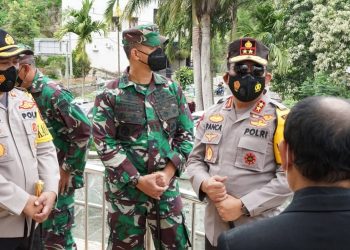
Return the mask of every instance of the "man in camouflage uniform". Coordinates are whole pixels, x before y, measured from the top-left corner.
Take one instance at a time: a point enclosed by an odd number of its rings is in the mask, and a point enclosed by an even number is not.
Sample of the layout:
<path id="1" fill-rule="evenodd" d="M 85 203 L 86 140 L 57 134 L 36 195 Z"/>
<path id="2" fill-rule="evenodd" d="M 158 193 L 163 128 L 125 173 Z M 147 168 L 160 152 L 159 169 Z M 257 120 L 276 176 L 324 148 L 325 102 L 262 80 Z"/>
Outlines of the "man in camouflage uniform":
<path id="1" fill-rule="evenodd" d="M 54 139 L 53 141 L 57 151 L 57 155 L 60 167 L 60 173 L 59 194 L 56 207 L 51 213 L 48 220 L 43 223 L 43 236 L 45 248 L 53 249 L 77 249 L 76 244 L 74 241 L 71 229 L 74 223 L 74 190 L 83 187 L 83 174 L 86 162 L 91 129 L 91 122 L 76 104 L 72 103 L 74 97 L 68 90 L 57 84 L 49 78 L 41 73 L 35 66 L 34 56 L 27 55 L 20 58 L 19 62 L 20 64 L 18 81 L 20 86 L 27 89 L 32 94 L 51 133 Z"/>
<path id="2" fill-rule="evenodd" d="M 153 72 L 164 68 L 166 63 L 166 57 L 160 47 L 162 38 L 159 34 L 156 25 L 144 25 L 123 31 L 123 39 L 124 49 L 130 62 L 130 67 L 116 80 L 108 84 L 104 92 L 96 96 L 93 125 L 93 135 L 98 153 L 106 169 L 105 173 L 106 199 L 109 205 L 108 221 L 110 228 L 110 232 L 108 249 L 144 249 L 144 238 L 146 230 L 146 218 L 149 226 L 157 249 L 186 249 L 188 245 L 188 236 L 183 213 L 177 178 L 183 171 L 187 157 L 192 149 L 193 123 L 184 95 L 179 85 Z"/>
<path id="3" fill-rule="evenodd" d="M 271 100 L 265 86 L 269 83 L 271 76 L 266 70 L 269 50 L 264 44 L 252 38 L 243 38 L 232 42 L 229 46 L 227 62 L 229 71 L 223 78 L 233 94 L 221 102 L 210 107 L 203 116 L 197 127 L 195 145 L 188 161 L 188 171 L 192 185 L 200 200 L 206 198 L 208 202 L 205 214 L 205 250 L 217 249 L 217 240 L 219 235 L 230 228 L 267 217 L 272 217 L 280 212 L 279 208 L 291 194 L 283 171 L 278 163 L 279 159 L 273 147 L 277 145 L 274 134 L 281 131 L 276 128 L 276 123 L 283 124 L 276 114 L 281 112 L 283 121 L 288 109 L 281 104 Z"/>

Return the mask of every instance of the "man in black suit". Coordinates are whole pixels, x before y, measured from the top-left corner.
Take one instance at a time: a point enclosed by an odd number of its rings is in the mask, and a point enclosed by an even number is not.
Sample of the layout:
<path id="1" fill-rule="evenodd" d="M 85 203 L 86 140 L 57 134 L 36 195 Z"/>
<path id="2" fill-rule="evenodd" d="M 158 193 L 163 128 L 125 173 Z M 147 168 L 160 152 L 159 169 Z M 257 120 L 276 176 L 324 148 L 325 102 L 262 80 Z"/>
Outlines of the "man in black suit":
<path id="1" fill-rule="evenodd" d="M 295 193 L 291 204 L 278 216 L 254 223 L 244 225 L 225 232 L 219 238 L 218 249 L 243 250 L 263 249 L 261 250 L 350 250 L 350 235 L 349 230 L 350 220 L 350 101 L 334 97 L 310 97 L 301 101 L 293 107 L 286 120 L 284 135 L 284 140 L 279 146 L 281 152 L 283 168 L 286 172 L 289 186 Z"/>

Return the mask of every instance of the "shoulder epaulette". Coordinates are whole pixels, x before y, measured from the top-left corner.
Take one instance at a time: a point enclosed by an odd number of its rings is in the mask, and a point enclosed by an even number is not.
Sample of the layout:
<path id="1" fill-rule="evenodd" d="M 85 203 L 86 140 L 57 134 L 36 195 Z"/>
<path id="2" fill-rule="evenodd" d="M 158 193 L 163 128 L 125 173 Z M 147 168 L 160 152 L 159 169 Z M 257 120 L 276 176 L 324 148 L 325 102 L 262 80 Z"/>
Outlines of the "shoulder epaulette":
<path id="1" fill-rule="evenodd" d="M 283 104 L 272 99 L 270 99 L 270 103 L 273 104 L 273 105 L 281 110 L 286 110 L 287 109 L 288 111 L 288 108 Z"/>

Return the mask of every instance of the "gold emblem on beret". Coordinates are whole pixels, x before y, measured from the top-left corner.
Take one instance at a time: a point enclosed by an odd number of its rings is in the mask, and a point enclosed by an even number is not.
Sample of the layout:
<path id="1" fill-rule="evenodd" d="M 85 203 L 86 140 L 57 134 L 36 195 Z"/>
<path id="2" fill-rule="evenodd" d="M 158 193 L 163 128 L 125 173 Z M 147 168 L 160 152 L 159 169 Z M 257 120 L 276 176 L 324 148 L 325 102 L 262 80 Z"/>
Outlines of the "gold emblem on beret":
<path id="1" fill-rule="evenodd" d="M 13 37 L 8 34 L 6 34 L 5 39 L 5 43 L 8 45 L 13 45 L 14 43 L 14 39 L 12 38 Z"/>
<path id="2" fill-rule="evenodd" d="M 252 43 L 248 40 L 245 44 L 244 46 L 247 48 L 251 48 L 252 47 Z"/>
<path id="3" fill-rule="evenodd" d="M 215 115 L 211 115 L 209 118 L 209 120 L 215 123 L 221 122 L 225 119 L 224 118 L 222 115 L 218 114 L 213 114 Z"/>

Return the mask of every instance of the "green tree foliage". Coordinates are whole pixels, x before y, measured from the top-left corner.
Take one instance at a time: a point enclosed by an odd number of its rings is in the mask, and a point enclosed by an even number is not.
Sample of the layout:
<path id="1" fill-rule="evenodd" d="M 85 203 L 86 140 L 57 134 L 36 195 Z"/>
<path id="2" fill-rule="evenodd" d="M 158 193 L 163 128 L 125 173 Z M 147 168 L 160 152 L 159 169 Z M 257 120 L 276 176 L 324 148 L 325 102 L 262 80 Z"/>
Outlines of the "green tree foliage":
<path id="1" fill-rule="evenodd" d="M 350 93 L 348 89 L 345 85 L 335 83 L 329 76 L 329 75 L 322 73 L 317 73 L 314 78 L 307 79 L 305 82 L 303 82 L 300 88 L 299 92 L 299 98 L 301 99 L 309 96 L 313 96 L 317 95 L 318 96 L 322 95 L 327 96 L 337 96 L 341 97 L 348 98 L 350 97 Z"/>
<path id="2" fill-rule="evenodd" d="M 32 47 L 34 43 L 33 38 L 40 36 L 40 28 L 38 20 L 38 13 L 36 12 L 35 5 L 34 1 L 30 0 L 25 1 L 14 1 L 8 4 L 8 11 L 7 15 L 5 19 L 5 23 L 4 28 L 14 37 L 17 42 L 22 43 L 28 45 Z"/>
<path id="3" fill-rule="evenodd" d="M 192 84 L 193 84 L 194 79 L 193 78 L 193 71 L 191 68 L 184 66 L 183 66 L 175 72 L 175 78 L 180 84 L 183 90 L 186 90 L 186 87 Z"/>
<path id="4" fill-rule="evenodd" d="M 88 57 L 86 51 L 86 45 L 92 42 L 92 33 L 96 32 L 100 33 L 105 31 L 106 26 L 104 22 L 98 21 L 93 21 L 89 14 L 91 9 L 92 9 L 93 1 L 87 0 L 82 0 L 82 7 L 80 10 L 76 10 L 72 9 L 68 11 L 67 16 L 69 17 L 67 22 L 57 31 L 56 36 L 61 39 L 67 33 L 71 32 L 77 35 L 78 39 L 77 46 L 75 50 L 75 61 L 81 63 L 80 67 L 83 78 L 83 86 L 85 82 L 85 77 L 88 71 L 85 67 L 86 65 L 90 65 Z"/>
<path id="5" fill-rule="evenodd" d="M 87 75 L 91 68 L 90 65 L 90 61 L 87 56 L 82 56 L 84 57 L 78 56 L 81 52 L 76 49 L 77 50 L 74 50 L 72 54 L 73 58 L 73 73 L 74 77 L 78 78 L 79 77 L 83 77 Z"/>
<path id="6" fill-rule="evenodd" d="M 36 37 L 52 37 L 60 22 L 61 0 L 20 0 L 14 1 L 0 0 L 0 27 L 4 28 L 15 37 L 17 41 L 32 46 L 33 44 L 33 39 Z"/>
<path id="7" fill-rule="evenodd" d="M 315 67 L 315 72 L 324 72 L 329 73 L 330 77 L 337 82 L 344 80 L 345 67 L 350 66 L 350 38 L 349 34 L 350 20 L 350 1 L 338 0 L 330 0 L 326 1 L 314 0 L 314 7 L 312 11 L 313 15 L 312 21 L 310 24 L 310 28 L 313 32 L 313 40 L 310 47 L 310 52 L 315 53 L 317 59 L 314 61 Z"/>
<path id="8" fill-rule="evenodd" d="M 345 69 L 350 63 L 350 51 L 349 53 L 350 39 L 348 33 L 350 10 L 349 1 L 335 0 L 288 0 L 279 10 L 284 13 L 284 20 L 283 27 L 278 34 L 284 46 L 288 47 L 290 66 L 287 72 L 283 74 L 275 74 L 274 89 L 281 93 L 285 96 L 289 96 L 297 100 L 313 93 L 319 95 L 323 90 L 325 94 L 339 95 L 346 96 L 349 91 L 349 82 L 346 78 Z M 326 87 L 328 83 L 330 86 Z"/>

